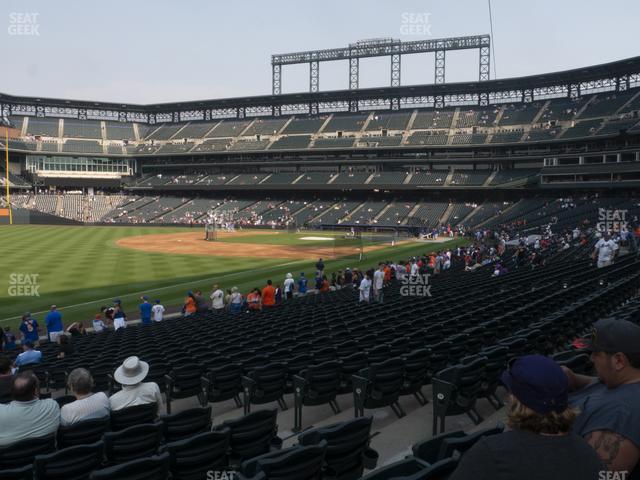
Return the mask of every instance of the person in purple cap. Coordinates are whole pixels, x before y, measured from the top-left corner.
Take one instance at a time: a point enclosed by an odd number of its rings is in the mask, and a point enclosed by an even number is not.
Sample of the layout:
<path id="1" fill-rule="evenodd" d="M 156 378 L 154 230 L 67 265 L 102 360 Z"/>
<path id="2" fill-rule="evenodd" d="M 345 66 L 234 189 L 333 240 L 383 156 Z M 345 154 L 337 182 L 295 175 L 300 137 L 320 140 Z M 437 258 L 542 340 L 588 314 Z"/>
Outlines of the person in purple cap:
<path id="1" fill-rule="evenodd" d="M 570 431 L 578 412 L 569 407 L 568 401 L 569 383 L 564 372 L 555 361 L 541 355 L 531 355 L 514 359 L 501 379 L 510 393 L 510 404 L 508 410 L 508 425 L 511 429 L 501 434 L 483 437 L 463 456 L 458 467 L 448 480 L 599 480 L 604 467 L 598 457 L 585 440 Z"/>

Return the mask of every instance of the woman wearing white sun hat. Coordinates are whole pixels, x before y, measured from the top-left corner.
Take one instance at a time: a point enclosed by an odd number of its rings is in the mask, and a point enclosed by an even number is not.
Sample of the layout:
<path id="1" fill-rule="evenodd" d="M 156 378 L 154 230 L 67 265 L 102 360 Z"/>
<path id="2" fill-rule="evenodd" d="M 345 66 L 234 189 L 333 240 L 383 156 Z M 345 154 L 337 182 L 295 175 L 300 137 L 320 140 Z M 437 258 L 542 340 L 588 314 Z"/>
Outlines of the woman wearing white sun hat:
<path id="1" fill-rule="evenodd" d="M 132 406 L 152 403 L 156 403 L 159 409 L 163 405 L 163 401 L 158 385 L 153 382 L 143 382 L 147 375 L 149 370 L 149 366 L 147 362 L 142 361 L 136 356 L 130 356 L 124 360 L 123 364 L 117 368 L 114 374 L 115 381 L 122 385 L 122 390 L 114 394 L 110 398 L 110 406 L 112 411 L 118 410 Z"/>

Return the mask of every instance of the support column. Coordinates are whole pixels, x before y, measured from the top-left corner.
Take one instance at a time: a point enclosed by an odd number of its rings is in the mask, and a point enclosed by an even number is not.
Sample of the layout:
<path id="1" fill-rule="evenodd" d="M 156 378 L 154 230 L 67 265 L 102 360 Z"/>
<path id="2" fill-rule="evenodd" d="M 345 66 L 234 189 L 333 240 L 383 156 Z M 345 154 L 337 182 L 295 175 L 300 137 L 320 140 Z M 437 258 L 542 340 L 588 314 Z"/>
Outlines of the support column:
<path id="1" fill-rule="evenodd" d="M 309 63 L 310 67 L 310 93 L 314 93 L 319 91 L 319 61 L 313 61 Z"/>
<path id="2" fill-rule="evenodd" d="M 435 73 L 434 84 L 441 84 L 445 83 L 445 50 L 439 50 L 435 52 Z"/>
<path id="3" fill-rule="evenodd" d="M 350 61 L 349 82 L 349 90 L 357 90 L 359 87 L 359 58 L 355 57 L 352 57 L 348 60 Z"/>
<path id="4" fill-rule="evenodd" d="M 391 87 L 399 87 L 401 83 L 401 55 L 397 53 L 393 53 L 391 56 Z"/>
<path id="5" fill-rule="evenodd" d="M 281 95 L 281 65 L 277 64 L 272 64 L 272 95 Z"/>

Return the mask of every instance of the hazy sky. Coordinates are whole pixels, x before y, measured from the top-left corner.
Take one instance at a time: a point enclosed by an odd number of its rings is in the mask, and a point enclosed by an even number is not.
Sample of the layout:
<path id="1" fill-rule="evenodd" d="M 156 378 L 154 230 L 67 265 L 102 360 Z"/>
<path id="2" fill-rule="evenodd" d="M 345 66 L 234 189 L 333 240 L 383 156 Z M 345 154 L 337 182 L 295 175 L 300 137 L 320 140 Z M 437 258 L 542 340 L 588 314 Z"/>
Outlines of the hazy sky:
<path id="1" fill-rule="evenodd" d="M 271 54 L 345 46 L 362 38 L 389 37 L 410 40 L 490 33 L 487 0 L 322 0 L 244 0 L 228 1 L 208 0 L 2 0 L 0 6 L 2 70 L 0 92 L 19 95 L 133 103 L 147 103 L 271 94 Z M 606 2 L 591 0 L 492 0 L 495 57 L 498 77 L 502 78 L 568 69 L 640 55 L 637 37 L 640 8 L 639 0 L 613 0 Z M 433 56 L 425 54 L 402 57 L 402 84 L 433 83 Z M 448 53 L 446 81 L 477 80 L 477 51 Z M 360 61 L 360 87 L 385 86 L 389 84 L 389 58 L 364 59 Z M 348 88 L 348 63 L 333 62 L 320 65 L 320 89 L 325 90 Z M 283 89 L 284 93 L 308 90 L 308 65 L 283 67 Z"/>

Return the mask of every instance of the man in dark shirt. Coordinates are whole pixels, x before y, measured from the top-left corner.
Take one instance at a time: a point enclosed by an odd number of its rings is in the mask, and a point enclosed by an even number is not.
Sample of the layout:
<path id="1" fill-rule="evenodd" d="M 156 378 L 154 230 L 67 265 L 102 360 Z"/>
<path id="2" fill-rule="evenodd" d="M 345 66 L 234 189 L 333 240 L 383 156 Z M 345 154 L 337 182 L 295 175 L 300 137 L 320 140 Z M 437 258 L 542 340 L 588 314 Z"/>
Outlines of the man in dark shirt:
<path id="1" fill-rule="evenodd" d="M 316 264 L 316 270 L 321 278 L 324 273 L 325 265 L 321 257 Z"/>
<path id="2" fill-rule="evenodd" d="M 570 369 L 565 369 L 571 388 L 570 404 L 581 411 L 574 426 L 574 431 L 586 439 L 596 451 L 609 470 L 616 472 L 632 472 L 625 475 L 626 480 L 640 480 L 640 326 L 628 321 L 613 319 L 604 319 L 595 323 L 591 344 L 592 353 L 591 357 L 598 375 L 598 378 L 575 374 Z"/>
<path id="3" fill-rule="evenodd" d="M 502 434 L 485 437 L 477 442 L 462 458 L 458 468 L 448 480 L 600 480 L 600 473 L 604 469 L 596 454 L 582 438 L 570 431 L 577 412 L 568 407 L 568 381 L 562 369 L 551 359 L 538 355 L 532 355 L 519 358 L 512 362 L 508 371 L 503 374 L 502 380 L 511 393 L 508 423 L 512 430 Z"/>
<path id="4" fill-rule="evenodd" d="M 8 357 L 4 356 L 0 356 L 0 403 L 9 403 L 12 399 L 11 389 L 13 378 L 11 367 L 11 362 Z"/>

